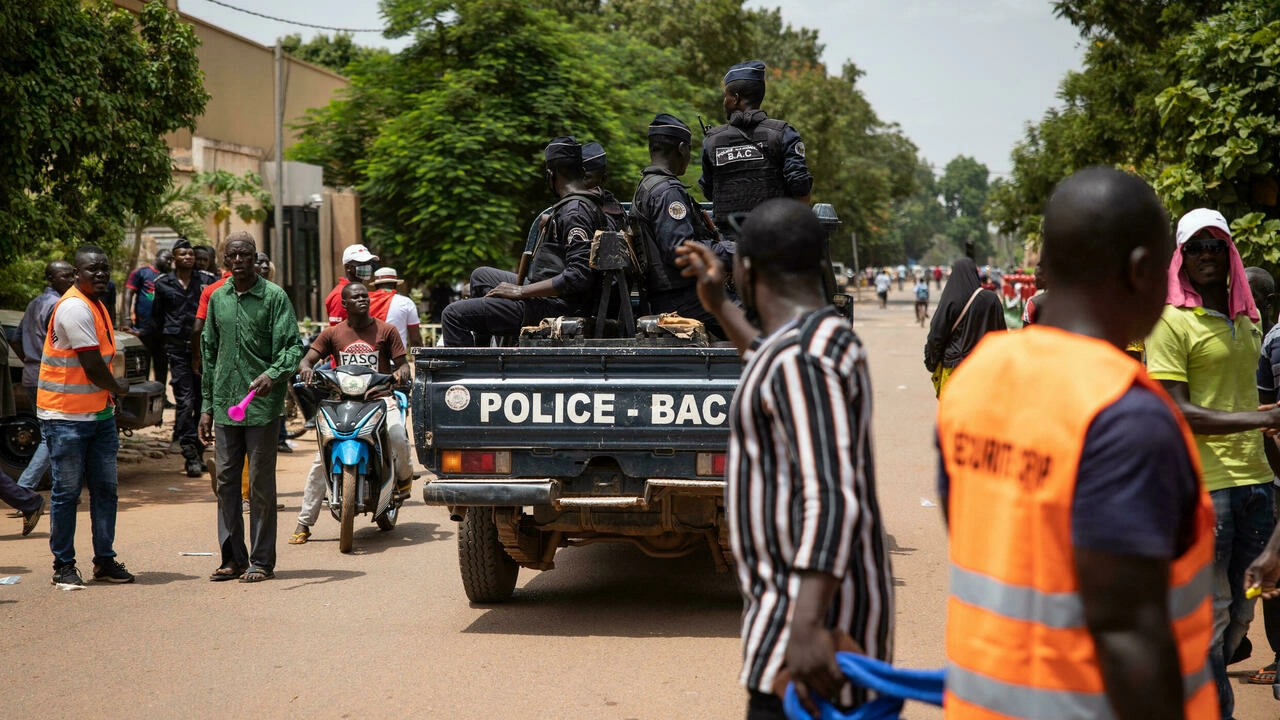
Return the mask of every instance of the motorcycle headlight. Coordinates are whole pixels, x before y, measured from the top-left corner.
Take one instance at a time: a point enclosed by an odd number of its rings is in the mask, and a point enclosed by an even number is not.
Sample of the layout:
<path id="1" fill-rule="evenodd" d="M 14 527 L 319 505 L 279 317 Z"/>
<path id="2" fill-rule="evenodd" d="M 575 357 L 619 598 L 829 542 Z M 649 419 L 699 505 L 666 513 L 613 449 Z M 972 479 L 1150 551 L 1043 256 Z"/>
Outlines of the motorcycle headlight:
<path id="1" fill-rule="evenodd" d="M 358 375 L 343 373 L 339 373 L 339 387 L 342 394 L 346 395 L 363 396 L 368 389 L 372 375 Z"/>

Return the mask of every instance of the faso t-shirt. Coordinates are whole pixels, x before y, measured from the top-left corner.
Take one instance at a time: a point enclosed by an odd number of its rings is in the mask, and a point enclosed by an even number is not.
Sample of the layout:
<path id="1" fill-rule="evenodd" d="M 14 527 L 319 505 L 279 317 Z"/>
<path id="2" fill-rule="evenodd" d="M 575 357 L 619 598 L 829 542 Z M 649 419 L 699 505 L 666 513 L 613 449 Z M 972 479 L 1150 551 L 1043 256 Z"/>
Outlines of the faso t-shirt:
<path id="1" fill-rule="evenodd" d="M 351 327 L 348 320 L 324 329 L 310 347 L 320 354 L 321 359 L 332 357 L 337 365 L 353 365 L 367 367 L 381 373 L 392 373 L 394 359 L 405 357 L 406 351 L 395 327 L 374 318 L 372 323 L 358 330 Z"/>

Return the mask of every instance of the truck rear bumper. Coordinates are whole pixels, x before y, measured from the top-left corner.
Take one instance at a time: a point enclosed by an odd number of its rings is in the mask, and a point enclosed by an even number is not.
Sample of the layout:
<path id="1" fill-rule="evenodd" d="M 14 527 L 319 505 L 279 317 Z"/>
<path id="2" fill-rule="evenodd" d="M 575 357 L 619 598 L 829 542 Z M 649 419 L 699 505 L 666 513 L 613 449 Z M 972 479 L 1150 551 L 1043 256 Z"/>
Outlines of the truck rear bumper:
<path id="1" fill-rule="evenodd" d="M 129 393 L 125 397 L 118 398 L 116 420 L 118 428 L 130 430 L 161 424 L 164 409 L 165 385 L 155 381 L 147 381 L 131 385 Z"/>
<path id="2" fill-rule="evenodd" d="M 423 485 L 423 500 L 428 505 L 441 505 L 453 507 L 470 506 L 532 506 L 553 504 L 558 484 L 548 479 L 526 480 L 484 480 L 434 480 Z"/>

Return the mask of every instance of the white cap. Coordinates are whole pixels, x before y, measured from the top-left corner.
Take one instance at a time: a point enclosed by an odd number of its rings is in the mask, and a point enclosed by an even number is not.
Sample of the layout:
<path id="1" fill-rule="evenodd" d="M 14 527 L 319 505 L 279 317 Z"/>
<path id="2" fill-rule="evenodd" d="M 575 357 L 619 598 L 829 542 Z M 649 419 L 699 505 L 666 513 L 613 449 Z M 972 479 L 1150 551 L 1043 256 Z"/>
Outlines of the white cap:
<path id="1" fill-rule="evenodd" d="M 363 244 L 355 244 L 347 247 L 344 251 L 342 258 L 343 265 L 352 262 L 357 262 L 361 263 L 365 262 L 379 260 L 378 256 L 372 254 Z"/>
<path id="2" fill-rule="evenodd" d="M 383 267 L 375 271 L 373 282 L 374 285 L 392 284 L 393 283 L 397 285 L 403 284 L 404 281 L 398 278 L 397 272 L 394 268 L 388 267 Z"/>
<path id="3" fill-rule="evenodd" d="M 1176 234 L 1176 242 L 1179 247 L 1184 244 L 1199 231 L 1206 228 L 1216 228 L 1222 231 L 1230 239 L 1231 231 L 1223 215 L 1215 210 L 1204 208 L 1199 208 L 1186 213 L 1178 222 Z"/>

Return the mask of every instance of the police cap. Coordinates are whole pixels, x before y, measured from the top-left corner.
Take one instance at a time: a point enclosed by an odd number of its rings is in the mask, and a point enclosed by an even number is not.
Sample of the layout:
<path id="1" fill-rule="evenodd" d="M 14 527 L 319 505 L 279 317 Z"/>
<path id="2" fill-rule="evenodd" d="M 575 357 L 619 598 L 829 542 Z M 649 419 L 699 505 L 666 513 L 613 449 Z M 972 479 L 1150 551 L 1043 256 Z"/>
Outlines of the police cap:
<path id="1" fill-rule="evenodd" d="M 692 134 L 690 129 L 685 123 L 675 116 L 664 113 L 658 113 L 648 127 L 648 134 L 649 138 L 660 137 L 666 137 L 678 142 L 691 143 Z"/>
<path id="2" fill-rule="evenodd" d="M 582 166 L 585 171 L 601 170 L 605 168 L 607 163 L 606 152 L 600 143 L 592 141 L 583 145 L 581 150 L 582 156 Z"/>
<path id="3" fill-rule="evenodd" d="M 545 149 L 544 156 L 547 165 L 560 164 L 571 164 L 580 166 L 582 162 L 582 145 L 577 142 L 573 136 L 559 136 L 552 139 Z"/>
<path id="4" fill-rule="evenodd" d="M 734 81 L 745 80 L 763 83 L 766 81 L 766 66 L 764 62 L 757 60 L 752 60 L 737 64 L 731 67 L 724 77 L 723 84 L 726 85 Z"/>

